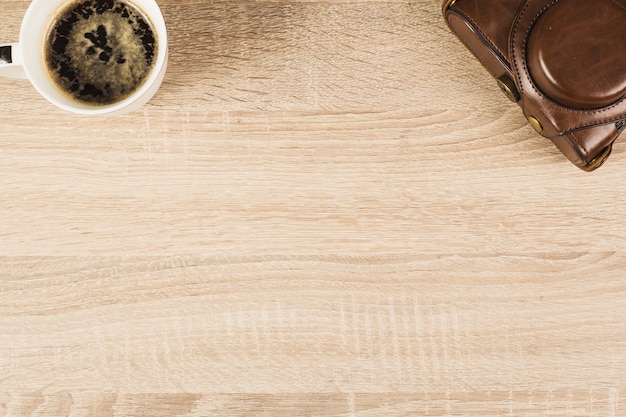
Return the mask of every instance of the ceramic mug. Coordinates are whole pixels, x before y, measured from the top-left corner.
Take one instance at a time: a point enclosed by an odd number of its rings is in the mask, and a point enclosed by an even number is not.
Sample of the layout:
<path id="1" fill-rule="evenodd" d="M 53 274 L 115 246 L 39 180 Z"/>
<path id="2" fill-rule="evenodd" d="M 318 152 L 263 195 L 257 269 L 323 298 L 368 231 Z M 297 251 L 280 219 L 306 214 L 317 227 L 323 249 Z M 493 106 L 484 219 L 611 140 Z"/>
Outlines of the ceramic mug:
<path id="1" fill-rule="evenodd" d="M 153 52 L 150 69 L 139 87 L 120 100 L 110 103 L 87 103 L 78 100 L 62 90 L 53 80 L 46 57 L 48 45 L 51 41 L 50 33 L 53 25 L 61 19 L 64 12 L 75 5 L 90 4 L 94 10 L 100 4 L 113 3 L 109 0 L 33 0 L 25 13 L 20 29 L 19 42 L 0 45 L 0 75 L 15 78 L 27 78 L 39 93 L 50 102 L 63 109 L 74 113 L 88 115 L 106 115 L 127 113 L 138 108 L 149 101 L 159 89 L 165 74 L 167 65 L 168 44 L 166 26 L 162 13 L 155 0 L 117 0 L 131 6 L 149 20 L 151 29 L 156 39 L 152 46 Z M 93 47 L 88 53 L 97 53 Z"/>

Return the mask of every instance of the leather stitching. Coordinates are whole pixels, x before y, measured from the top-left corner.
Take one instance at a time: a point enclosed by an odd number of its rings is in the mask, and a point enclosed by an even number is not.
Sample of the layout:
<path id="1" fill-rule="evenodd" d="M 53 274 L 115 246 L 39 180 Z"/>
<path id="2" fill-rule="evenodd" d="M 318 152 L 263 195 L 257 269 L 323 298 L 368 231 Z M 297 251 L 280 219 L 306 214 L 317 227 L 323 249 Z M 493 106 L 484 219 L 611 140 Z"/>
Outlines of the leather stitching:
<path id="1" fill-rule="evenodd" d="M 522 45 L 523 55 L 526 56 L 527 44 L 528 38 L 531 31 L 539 17 L 544 14 L 544 12 L 555 4 L 560 0 L 552 0 L 551 2 L 542 8 L 539 12 L 532 20 L 524 36 L 523 44 Z M 527 1 L 524 7 L 520 12 L 513 28 L 513 34 L 510 44 L 512 52 L 514 50 L 515 40 L 515 35 L 517 32 L 517 28 L 522 17 L 527 11 L 530 5 L 531 1 Z M 525 74 L 530 80 L 534 91 L 544 97 L 542 93 L 536 89 L 533 82 L 528 69 L 526 59 L 524 59 L 522 67 Z M 512 53 L 512 58 L 514 62 L 518 62 L 514 53 Z M 520 89 L 522 93 L 524 89 L 520 82 Z"/>
<path id="2" fill-rule="evenodd" d="M 525 76 L 527 77 L 535 93 L 564 111 L 572 113 L 585 114 L 591 115 L 596 114 L 600 115 L 604 112 L 608 111 L 621 104 L 625 100 L 626 96 L 618 100 L 614 103 L 600 109 L 587 110 L 575 109 L 564 106 L 554 101 L 545 95 L 535 87 L 527 65 L 527 61 L 524 59 L 521 66 Z M 560 0 L 553 0 L 543 7 L 531 21 L 529 26 L 524 36 L 522 47 L 525 57 L 527 46 L 528 38 L 536 22 L 549 8 L 554 6 Z M 596 126 L 618 121 L 623 118 L 623 115 L 615 117 L 599 120 L 595 122 L 576 126 L 560 134 L 571 132 L 578 129 Z M 519 24 L 522 17 L 528 10 L 531 1 L 527 1 L 523 9 L 519 12 L 514 24 L 510 44 L 512 52 L 515 44 L 515 37 L 518 31 Z M 516 74 L 519 62 L 513 52 L 510 57 L 514 63 L 513 70 Z M 524 87 L 520 81 L 519 87 L 523 97 Z"/>

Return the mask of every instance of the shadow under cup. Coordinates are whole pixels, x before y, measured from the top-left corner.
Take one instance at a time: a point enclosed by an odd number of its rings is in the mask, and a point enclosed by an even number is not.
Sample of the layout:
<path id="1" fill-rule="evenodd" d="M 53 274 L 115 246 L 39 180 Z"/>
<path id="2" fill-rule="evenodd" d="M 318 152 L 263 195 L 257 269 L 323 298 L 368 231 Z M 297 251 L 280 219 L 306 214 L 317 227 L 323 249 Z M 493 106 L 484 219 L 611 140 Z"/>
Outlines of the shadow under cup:
<path id="1" fill-rule="evenodd" d="M 49 101 L 61 108 L 74 113 L 90 115 L 119 114 L 135 110 L 150 100 L 159 88 L 165 74 L 167 63 L 167 35 L 165 23 L 160 9 L 154 0 L 120 0 L 120 2 L 129 4 L 140 11 L 149 19 L 156 38 L 156 42 L 152 67 L 145 80 L 134 92 L 119 101 L 108 104 L 82 102 L 72 97 L 55 83 L 46 62 L 47 43 L 50 42 L 50 31 L 52 26 L 68 7 L 82 3 L 82 0 L 34 0 L 26 12 L 21 28 L 20 37 L 20 46 L 24 70 L 29 79 L 38 92 Z"/>

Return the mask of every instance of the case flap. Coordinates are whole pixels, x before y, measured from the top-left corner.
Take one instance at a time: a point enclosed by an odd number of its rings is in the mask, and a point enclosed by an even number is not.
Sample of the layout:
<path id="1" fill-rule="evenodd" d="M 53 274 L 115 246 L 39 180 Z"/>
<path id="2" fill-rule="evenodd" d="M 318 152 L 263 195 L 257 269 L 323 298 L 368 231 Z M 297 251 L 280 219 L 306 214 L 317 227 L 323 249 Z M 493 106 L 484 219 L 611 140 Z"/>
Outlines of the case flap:
<path id="1" fill-rule="evenodd" d="M 592 126 L 614 123 L 626 117 L 626 24 L 626 0 L 596 0 L 592 2 L 583 0 L 526 0 L 513 23 L 510 39 L 510 58 L 517 85 L 522 97 L 520 104 L 526 116 L 537 120 L 544 136 L 551 137 Z"/>

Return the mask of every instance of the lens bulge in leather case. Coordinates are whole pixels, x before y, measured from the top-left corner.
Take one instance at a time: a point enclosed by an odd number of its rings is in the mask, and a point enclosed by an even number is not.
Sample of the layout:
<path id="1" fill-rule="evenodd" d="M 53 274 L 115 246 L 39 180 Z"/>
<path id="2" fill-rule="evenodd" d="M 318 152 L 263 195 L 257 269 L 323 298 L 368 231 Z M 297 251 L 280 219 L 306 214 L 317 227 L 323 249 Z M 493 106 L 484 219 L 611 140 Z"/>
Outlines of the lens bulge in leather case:
<path id="1" fill-rule="evenodd" d="M 542 93 L 559 104 L 576 109 L 593 109 L 607 106 L 626 96 L 626 0 L 561 0 L 541 15 L 529 35 L 527 50 L 528 64 L 531 77 Z"/>

